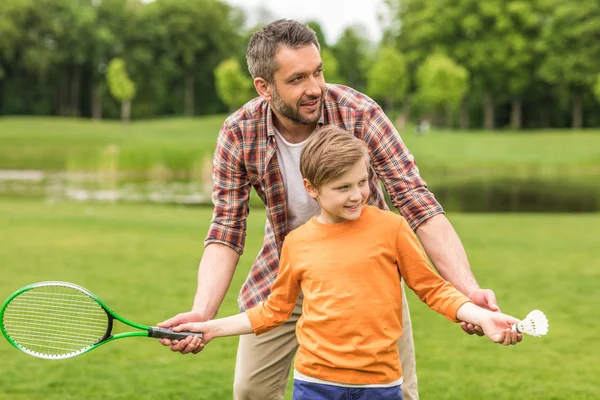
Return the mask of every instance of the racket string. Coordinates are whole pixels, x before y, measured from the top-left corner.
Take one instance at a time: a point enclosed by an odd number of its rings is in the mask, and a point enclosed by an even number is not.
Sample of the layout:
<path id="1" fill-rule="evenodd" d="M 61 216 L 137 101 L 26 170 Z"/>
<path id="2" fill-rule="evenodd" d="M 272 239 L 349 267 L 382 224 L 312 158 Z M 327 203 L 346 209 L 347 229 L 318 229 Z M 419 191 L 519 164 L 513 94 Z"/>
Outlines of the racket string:
<path id="1" fill-rule="evenodd" d="M 62 356 L 68 354 L 80 352 L 99 341 L 106 333 L 109 323 L 109 318 L 102 306 L 87 294 L 75 288 L 64 286 L 43 286 L 24 292 L 16 297 L 7 305 L 3 319 L 5 330 L 15 343 L 30 352 L 48 356 Z"/>

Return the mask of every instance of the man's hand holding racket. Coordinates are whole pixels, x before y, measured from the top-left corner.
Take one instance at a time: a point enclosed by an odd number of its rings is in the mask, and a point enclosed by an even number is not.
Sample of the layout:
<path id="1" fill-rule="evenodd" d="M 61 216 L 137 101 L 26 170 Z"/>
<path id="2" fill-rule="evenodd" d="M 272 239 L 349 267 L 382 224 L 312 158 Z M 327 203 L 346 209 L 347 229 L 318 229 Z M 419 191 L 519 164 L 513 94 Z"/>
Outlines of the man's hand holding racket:
<path id="1" fill-rule="evenodd" d="M 189 353 L 196 354 L 201 351 L 210 339 L 201 340 L 199 337 L 191 337 L 191 336 L 183 340 L 178 340 L 160 339 L 159 342 L 165 346 L 169 346 L 172 351 L 181 353 L 182 354 L 187 354 Z M 171 329 L 177 326 L 188 323 L 200 323 L 207 320 L 202 313 L 192 311 L 190 312 L 181 313 L 158 324 L 157 325 L 158 327 Z"/>

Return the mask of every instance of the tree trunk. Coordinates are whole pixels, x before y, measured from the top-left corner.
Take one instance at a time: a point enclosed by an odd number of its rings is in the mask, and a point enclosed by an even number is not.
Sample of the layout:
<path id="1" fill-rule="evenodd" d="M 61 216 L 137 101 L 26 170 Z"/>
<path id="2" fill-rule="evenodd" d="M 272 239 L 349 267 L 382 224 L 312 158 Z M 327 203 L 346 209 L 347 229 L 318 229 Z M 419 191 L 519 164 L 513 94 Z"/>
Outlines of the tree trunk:
<path id="1" fill-rule="evenodd" d="M 469 116 L 468 101 L 466 96 L 461 102 L 460 107 L 460 112 L 459 119 L 460 129 L 463 130 L 467 130 L 469 127 Z"/>
<path id="2" fill-rule="evenodd" d="M 102 110 L 103 112 L 102 103 L 102 92 L 103 92 L 101 83 L 96 83 L 92 89 L 92 97 L 91 101 L 92 111 L 92 118 L 95 120 L 102 120 Z"/>
<path id="3" fill-rule="evenodd" d="M 450 105 L 446 105 L 445 110 L 445 126 L 448 130 L 453 128 L 454 111 L 452 106 Z"/>
<path id="4" fill-rule="evenodd" d="M 189 117 L 194 115 L 194 95 L 195 97 L 194 88 L 194 76 L 189 72 L 186 77 L 185 84 L 185 96 L 184 115 Z"/>
<path id="5" fill-rule="evenodd" d="M 81 75 L 82 71 L 80 66 L 75 66 L 72 76 L 71 76 L 69 109 L 68 114 L 71 116 L 80 116 L 80 103 L 79 99 L 80 95 L 80 89 Z"/>
<path id="6" fill-rule="evenodd" d="M 551 120 L 550 115 L 549 108 L 547 105 L 543 105 L 540 110 L 540 127 L 543 128 L 550 128 L 551 124 Z"/>
<path id="7" fill-rule="evenodd" d="M 127 124 L 130 122 L 131 118 L 131 100 L 126 100 L 121 103 L 121 119 L 122 123 Z"/>
<path id="8" fill-rule="evenodd" d="M 578 90 L 577 92 L 573 93 L 573 97 L 572 120 L 572 129 L 578 129 L 582 128 L 583 123 L 582 122 L 583 118 L 582 103 L 582 98 L 581 94 Z"/>
<path id="9" fill-rule="evenodd" d="M 488 89 L 485 93 L 484 104 L 484 128 L 487 130 L 494 130 L 494 123 L 495 119 L 494 110 L 495 107 L 493 94 Z"/>
<path id="10" fill-rule="evenodd" d="M 57 112 L 59 116 L 67 116 L 68 100 L 69 85 L 68 78 L 64 72 L 60 76 L 58 84 L 57 95 Z"/>
<path id="11" fill-rule="evenodd" d="M 511 112 L 511 127 L 518 130 L 522 129 L 522 101 L 520 97 L 518 97 L 513 99 L 512 103 Z"/>

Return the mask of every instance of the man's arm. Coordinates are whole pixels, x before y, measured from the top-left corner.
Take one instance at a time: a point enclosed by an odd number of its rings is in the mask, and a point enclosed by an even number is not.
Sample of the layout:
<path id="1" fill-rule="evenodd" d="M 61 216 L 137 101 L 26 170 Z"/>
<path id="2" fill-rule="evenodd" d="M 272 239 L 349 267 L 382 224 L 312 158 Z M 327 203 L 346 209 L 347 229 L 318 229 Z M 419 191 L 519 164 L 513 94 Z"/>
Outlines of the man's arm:
<path id="1" fill-rule="evenodd" d="M 421 177 L 413 156 L 403 142 L 395 128 L 379 106 L 375 105 L 365 123 L 365 140 L 370 150 L 372 163 L 376 173 L 383 183 L 393 203 L 419 237 L 426 252 L 438 272 L 477 305 L 497 311 L 498 309 L 493 291 L 480 289 L 470 269 L 465 251 L 455 231 L 443 214 L 443 210 Z M 471 324 L 462 324 L 463 330 L 470 334 L 474 333 L 483 334 L 482 330 L 475 330 Z"/>
<path id="2" fill-rule="evenodd" d="M 480 306 L 493 311 L 500 311 L 493 291 L 480 288 L 471 270 L 465 250 L 456 232 L 444 214 L 439 214 L 426 220 L 417 228 L 416 232 L 428 256 L 442 277 L 448 281 L 456 288 Z"/>
<path id="3" fill-rule="evenodd" d="M 180 314 L 159 324 L 159 326 L 170 328 L 183 323 L 205 321 L 214 317 L 230 285 L 236 267 L 244 247 L 246 230 L 246 220 L 249 210 L 248 203 L 250 188 L 246 173 L 241 142 L 241 133 L 236 129 L 228 125 L 227 120 L 221 128 L 213 158 L 213 189 L 212 198 L 214 206 L 212 222 L 205 241 L 205 249 L 198 270 L 198 283 L 192 311 Z M 186 353 L 193 351 L 190 338 L 180 342 L 163 339 L 160 343 L 170 346 L 171 350 Z"/>
<path id="4" fill-rule="evenodd" d="M 231 283 L 234 273 L 240 257 L 238 253 L 229 246 L 219 243 L 212 243 L 207 246 L 201 260 L 198 271 L 198 283 L 193 305 L 192 311 L 202 315 L 203 320 L 213 319 L 217 312 Z"/>
<path id="5" fill-rule="evenodd" d="M 489 289 L 480 289 L 470 267 L 466 252 L 456 232 L 444 214 L 438 214 L 426 220 L 418 226 L 416 233 L 429 258 L 442 277 L 448 281 L 456 288 L 472 300 L 477 305 L 492 311 L 500 311 L 494 292 Z M 461 326 L 465 333 L 483 336 L 484 332 L 478 327 L 462 321 Z"/>
<path id="6" fill-rule="evenodd" d="M 186 323 L 201 322 L 213 319 L 219 308 L 230 285 L 236 267 L 239 260 L 239 254 L 229 246 L 219 243 L 211 243 L 205 249 L 198 270 L 198 283 L 192 311 L 179 314 L 159 324 L 158 327 L 171 328 Z M 184 354 L 194 351 L 195 346 L 191 346 L 193 337 L 190 337 L 182 341 L 172 341 L 165 339 L 159 340 L 163 345 L 170 346 L 172 351 L 178 351 Z"/>
<path id="7" fill-rule="evenodd" d="M 420 240 L 422 245 L 430 259 L 442 277 L 451 283 L 456 288 L 470 298 L 470 294 L 479 289 L 477 282 L 471 271 L 465 250 L 458 236 L 448 220 L 443 214 L 438 214 L 426 220 L 417 228 L 416 233 Z"/>

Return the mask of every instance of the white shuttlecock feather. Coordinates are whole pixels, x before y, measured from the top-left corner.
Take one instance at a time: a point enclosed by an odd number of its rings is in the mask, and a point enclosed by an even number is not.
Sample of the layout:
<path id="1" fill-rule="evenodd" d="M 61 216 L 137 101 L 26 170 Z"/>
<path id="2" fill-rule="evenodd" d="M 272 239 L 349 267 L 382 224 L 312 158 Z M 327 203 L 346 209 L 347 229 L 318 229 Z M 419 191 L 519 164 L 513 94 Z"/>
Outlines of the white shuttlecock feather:
<path id="1" fill-rule="evenodd" d="M 538 337 L 547 334 L 549 325 L 547 319 L 545 315 L 542 311 L 538 310 L 534 310 L 529 313 L 523 320 L 518 323 L 513 325 L 513 330 L 530 335 Z"/>

